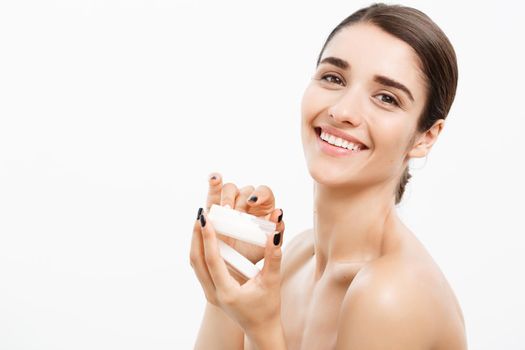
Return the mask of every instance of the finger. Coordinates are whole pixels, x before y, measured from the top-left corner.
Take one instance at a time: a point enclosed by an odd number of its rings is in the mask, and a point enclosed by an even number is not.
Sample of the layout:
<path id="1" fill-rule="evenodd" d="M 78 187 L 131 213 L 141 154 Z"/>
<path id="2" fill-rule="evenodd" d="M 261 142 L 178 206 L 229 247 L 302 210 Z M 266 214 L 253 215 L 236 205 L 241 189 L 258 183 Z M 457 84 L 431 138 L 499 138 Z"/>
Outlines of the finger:
<path id="1" fill-rule="evenodd" d="M 235 184 L 231 183 L 227 183 L 222 186 L 220 205 L 223 206 L 229 205 L 233 209 L 235 204 L 235 200 L 239 194 L 239 190 Z"/>
<path id="2" fill-rule="evenodd" d="M 190 263 L 202 287 L 208 301 L 213 302 L 215 301 L 215 286 L 208 271 L 204 258 L 204 251 L 203 244 L 200 221 L 199 222 L 200 216 L 195 222 L 192 237 L 190 249 Z"/>
<path id="3" fill-rule="evenodd" d="M 281 222 L 283 222 L 282 221 L 284 214 L 283 209 L 279 208 L 275 209 L 274 209 L 270 212 L 268 220 L 273 222 L 277 224 Z"/>
<path id="4" fill-rule="evenodd" d="M 246 212 L 248 207 L 247 199 L 249 198 L 254 191 L 255 190 L 254 186 L 249 185 L 240 189 L 237 197 L 235 200 L 235 205 L 234 209 L 239 211 Z"/>
<path id="5" fill-rule="evenodd" d="M 203 212 L 200 218 L 201 230 L 203 239 L 204 255 L 205 261 L 212 280 L 217 290 L 222 290 L 223 292 L 227 292 L 233 288 L 237 282 L 230 275 L 227 267 L 219 252 L 216 233 L 211 222 L 207 219 L 207 215 Z"/>
<path id="6" fill-rule="evenodd" d="M 262 280 L 268 285 L 272 285 L 280 281 L 280 271 L 282 251 L 281 250 L 285 226 L 284 225 L 284 221 L 282 221 L 283 213 L 283 209 L 274 209 L 270 215 L 269 220 L 276 223 L 276 232 L 268 237 L 265 249 L 264 265 L 261 274 Z"/>
<path id="7" fill-rule="evenodd" d="M 248 207 L 248 213 L 257 216 L 264 216 L 270 214 L 275 207 L 275 198 L 273 192 L 268 186 L 262 185 L 257 187 L 254 191 L 249 197 L 247 201 Z"/>
<path id="8" fill-rule="evenodd" d="M 282 231 L 278 231 L 272 236 L 271 234 L 268 238 L 265 250 L 264 264 L 261 273 L 261 279 L 263 283 L 269 287 L 273 287 L 280 284 L 281 278 L 281 266 L 282 252 L 281 248 L 282 244 L 282 240 L 284 229 L 284 222 L 281 222 L 280 225 L 282 225 L 283 229 Z"/>
<path id="9" fill-rule="evenodd" d="M 282 246 L 284 231 L 285 226 L 284 223 L 283 219 L 284 213 L 282 208 L 277 208 L 279 209 L 274 209 L 269 216 L 268 220 L 273 222 L 276 223 L 276 229 L 274 229 L 278 232 L 281 232 L 280 241 L 280 245 Z"/>
<path id="10" fill-rule="evenodd" d="M 222 185 L 222 177 L 220 173 L 214 172 L 209 175 L 208 180 L 209 186 L 206 204 L 207 211 L 209 211 L 212 205 L 215 204 L 220 205 Z"/>

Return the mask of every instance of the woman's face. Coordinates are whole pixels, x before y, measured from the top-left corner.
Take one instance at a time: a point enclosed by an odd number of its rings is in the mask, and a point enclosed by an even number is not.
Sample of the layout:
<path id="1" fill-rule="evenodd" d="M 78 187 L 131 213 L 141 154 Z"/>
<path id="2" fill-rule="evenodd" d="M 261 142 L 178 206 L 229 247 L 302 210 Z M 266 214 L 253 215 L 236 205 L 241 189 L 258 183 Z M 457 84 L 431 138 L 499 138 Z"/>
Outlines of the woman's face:
<path id="1" fill-rule="evenodd" d="M 303 147 L 310 174 L 317 182 L 332 186 L 348 184 L 370 185 L 392 181 L 397 183 L 409 157 L 416 135 L 416 124 L 425 104 L 426 90 L 424 77 L 419 67 L 418 57 L 409 45 L 371 24 L 358 23 L 342 29 L 331 40 L 325 49 L 315 73 L 303 96 L 301 131 Z M 331 138 L 337 145 L 332 145 L 321 139 L 320 131 L 336 136 L 340 136 L 342 140 Z M 358 141 L 353 145 L 343 141 L 353 139 Z M 361 149 L 354 147 L 358 143 Z"/>

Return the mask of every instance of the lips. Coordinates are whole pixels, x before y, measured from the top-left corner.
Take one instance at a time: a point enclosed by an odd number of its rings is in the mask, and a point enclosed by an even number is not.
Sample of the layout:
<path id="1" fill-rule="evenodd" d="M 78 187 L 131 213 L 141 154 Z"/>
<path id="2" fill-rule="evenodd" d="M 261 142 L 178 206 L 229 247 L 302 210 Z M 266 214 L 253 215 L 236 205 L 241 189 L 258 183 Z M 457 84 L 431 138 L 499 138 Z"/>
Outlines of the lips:
<path id="1" fill-rule="evenodd" d="M 323 140 L 320 135 L 322 129 L 319 129 L 316 139 L 317 143 L 317 147 L 319 151 L 328 156 L 336 158 L 349 158 L 347 157 L 353 158 L 359 155 L 363 154 L 364 150 L 356 150 L 345 148 L 330 144 L 329 142 Z"/>
<path id="2" fill-rule="evenodd" d="M 324 132 L 352 143 L 355 144 L 359 145 L 361 150 L 365 150 L 369 147 L 366 145 L 361 141 L 355 137 L 351 135 L 349 135 L 337 129 L 327 125 L 323 126 L 319 126 L 314 128 L 318 136 L 320 136 L 322 132 Z"/>

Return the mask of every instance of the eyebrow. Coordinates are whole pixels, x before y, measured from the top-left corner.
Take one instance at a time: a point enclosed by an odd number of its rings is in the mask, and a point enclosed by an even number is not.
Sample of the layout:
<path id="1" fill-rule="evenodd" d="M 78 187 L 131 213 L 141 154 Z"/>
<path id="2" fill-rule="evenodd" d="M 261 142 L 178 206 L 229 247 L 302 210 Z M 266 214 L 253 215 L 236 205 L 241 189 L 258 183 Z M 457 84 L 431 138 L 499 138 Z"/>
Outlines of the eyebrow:
<path id="1" fill-rule="evenodd" d="M 401 90 L 407 94 L 411 101 L 414 101 L 413 95 L 409 89 L 403 84 L 399 82 L 385 76 L 379 75 L 374 75 L 374 81 L 383 85 L 392 87 Z M 318 65 L 325 63 L 333 65 L 341 69 L 345 70 L 349 68 L 350 64 L 346 61 L 342 59 L 335 57 L 329 56 L 320 61 Z"/>
<path id="2" fill-rule="evenodd" d="M 407 87 L 399 82 L 396 81 L 387 77 L 379 75 L 375 75 L 374 77 L 374 81 L 386 86 L 389 86 L 403 91 L 407 94 L 411 101 L 414 101 L 413 95 Z"/>
<path id="3" fill-rule="evenodd" d="M 329 56 L 320 61 L 318 65 L 324 63 L 332 64 L 333 65 L 344 70 L 349 68 L 350 66 L 348 62 L 342 59 L 335 57 Z"/>

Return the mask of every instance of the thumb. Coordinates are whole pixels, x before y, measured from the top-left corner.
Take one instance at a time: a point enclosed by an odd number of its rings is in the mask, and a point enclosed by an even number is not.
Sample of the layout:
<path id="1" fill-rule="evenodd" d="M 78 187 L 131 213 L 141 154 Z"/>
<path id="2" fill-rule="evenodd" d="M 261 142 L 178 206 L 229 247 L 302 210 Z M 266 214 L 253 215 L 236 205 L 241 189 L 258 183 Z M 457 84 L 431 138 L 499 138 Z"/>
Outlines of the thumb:
<path id="1" fill-rule="evenodd" d="M 267 240 L 267 243 L 265 249 L 264 263 L 263 268 L 261 272 L 261 276 L 264 283 L 270 286 L 280 283 L 281 275 L 281 267 L 282 251 L 281 247 L 282 243 L 283 231 L 276 231 L 274 235 L 270 235 Z"/>

